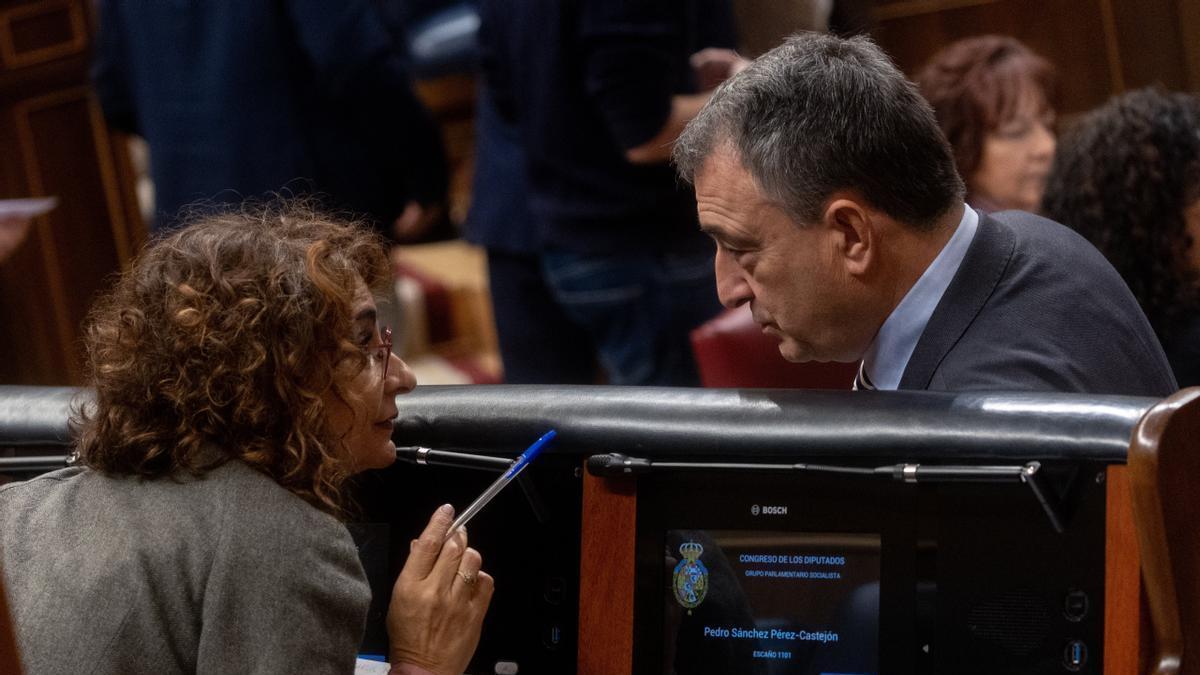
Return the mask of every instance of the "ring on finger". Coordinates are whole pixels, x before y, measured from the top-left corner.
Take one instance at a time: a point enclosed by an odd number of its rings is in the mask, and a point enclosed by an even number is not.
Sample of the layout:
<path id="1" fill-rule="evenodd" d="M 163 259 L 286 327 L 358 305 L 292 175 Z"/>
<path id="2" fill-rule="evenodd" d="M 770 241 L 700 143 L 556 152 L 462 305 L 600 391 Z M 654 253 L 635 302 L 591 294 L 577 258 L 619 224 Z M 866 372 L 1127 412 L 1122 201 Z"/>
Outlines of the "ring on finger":
<path id="1" fill-rule="evenodd" d="M 477 580 L 476 575 L 467 574 L 461 570 L 457 570 L 457 575 L 462 578 L 463 581 L 466 585 L 471 586 L 475 584 Z"/>

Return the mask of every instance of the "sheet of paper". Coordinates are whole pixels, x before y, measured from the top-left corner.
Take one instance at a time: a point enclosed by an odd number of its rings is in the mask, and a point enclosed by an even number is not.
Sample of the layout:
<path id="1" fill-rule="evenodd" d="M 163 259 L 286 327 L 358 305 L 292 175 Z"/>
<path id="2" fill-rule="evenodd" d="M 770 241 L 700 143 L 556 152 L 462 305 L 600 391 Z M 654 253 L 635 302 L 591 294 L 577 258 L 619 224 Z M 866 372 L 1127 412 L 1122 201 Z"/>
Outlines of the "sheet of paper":
<path id="1" fill-rule="evenodd" d="M 390 669 L 390 665 L 384 662 L 358 658 L 355 664 L 355 675 L 387 675 Z"/>
<path id="2" fill-rule="evenodd" d="M 46 214 L 58 205 L 58 197 L 52 197 L 13 199 L 6 199 L 0 200 L 0 219 L 12 216 L 27 219 Z"/>

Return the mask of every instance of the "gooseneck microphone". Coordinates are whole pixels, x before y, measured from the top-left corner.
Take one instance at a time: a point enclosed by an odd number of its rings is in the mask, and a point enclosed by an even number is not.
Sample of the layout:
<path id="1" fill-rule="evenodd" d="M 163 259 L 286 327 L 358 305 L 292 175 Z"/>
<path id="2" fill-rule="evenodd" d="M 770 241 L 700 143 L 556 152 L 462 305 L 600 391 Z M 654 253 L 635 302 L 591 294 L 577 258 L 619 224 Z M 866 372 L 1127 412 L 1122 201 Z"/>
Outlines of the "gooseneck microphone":
<path id="1" fill-rule="evenodd" d="M 412 446 L 405 446 L 396 448 L 397 459 L 411 464 L 471 469 L 503 472 L 511 466 L 513 460 L 507 458 L 430 449 L 426 447 Z"/>
<path id="2" fill-rule="evenodd" d="M 601 455 L 590 455 L 586 461 L 586 466 L 589 473 L 599 477 L 611 477 L 623 475 L 637 475 L 649 473 L 655 464 L 647 459 L 632 457 L 618 453 L 609 453 Z"/>
<path id="3" fill-rule="evenodd" d="M 924 465 L 917 463 L 907 463 L 870 467 L 860 467 L 822 464 L 794 463 L 662 462 L 615 453 L 589 456 L 586 461 L 587 470 L 592 476 L 602 477 L 637 476 L 659 470 L 682 471 L 743 471 L 823 473 L 879 477 L 910 483 L 983 482 L 1021 482 L 1027 485 L 1047 516 L 1053 528 L 1060 534 L 1066 530 L 1060 501 L 1043 481 L 1040 462 L 1032 461 L 1022 465 Z"/>
<path id="4" fill-rule="evenodd" d="M 881 469 L 829 465 L 797 463 L 787 464 L 722 462 L 664 462 L 629 456 L 619 453 L 609 453 L 602 455 L 593 455 L 588 457 L 586 465 L 590 474 L 600 477 L 612 477 L 626 475 L 640 475 L 656 470 L 709 470 L 789 472 L 800 471 L 819 472 L 858 475 L 877 475 Z M 888 473 L 892 472 L 892 467 L 886 467 Z"/>

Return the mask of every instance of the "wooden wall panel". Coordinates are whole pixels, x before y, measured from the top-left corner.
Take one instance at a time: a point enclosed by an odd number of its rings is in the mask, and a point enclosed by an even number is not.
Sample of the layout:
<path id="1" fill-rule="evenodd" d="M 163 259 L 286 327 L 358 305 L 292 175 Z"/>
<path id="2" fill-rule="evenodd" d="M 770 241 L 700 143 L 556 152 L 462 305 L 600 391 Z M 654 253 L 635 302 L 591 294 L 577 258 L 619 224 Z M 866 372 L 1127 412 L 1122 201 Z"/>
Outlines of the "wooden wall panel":
<path id="1" fill-rule="evenodd" d="M 47 235 L 41 242 L 57 254 L 57 266 L 47 269 L 62 287 L 62 297 L 54 299 L 70 317 L 82 316 L 89 308 L 95 292 L 113 270 L 112 261 L 118 261 L 118 240 L 111 225 L 115 217 L 111 201 L 102 198 L 113 188 L 111 162 L 102 159 L 103 122 L 85 87 L 79 87 L 24 101 L 18 106 L 17 119 L 22 155 L 26 163 L 28 183 L 33 193 L 63 196 L 52 221 L 66 226 L 44 226 L 41 231 Z M 69 327 L 64 327 L 63 340 L 71 339 Z"/>
<path id="2" fill-rule="evenodd" d="M 52 62 L 69 56 L 84 55 L 88 42 L 87 25 L 84 6 L 80 3 L 67 0 L 56 0 L 20 4 L 0 15 L 0 57 L 6 69 L 16 69 Z"/>
<path id="3" fill-rule="evenodd" d="M 1200 33 L 1200 3 L 1195 0 L 1178 0 L 1179 32 L 1183 39 L 1184 58 L 1187 74 L 1188 88 L 1193 91 L 1200 91 L 1200 40 L 1195 39 Z"/>
<path id="4" fill-rule="evenodd" d="M 1065 71 L 1068 63 L 1072 76 L 1060 78 L 1061 98 L 1064 111 L 1084 110 L 1103 102 L 1114 88 L 1108 54 L 1104 47 L 1105 26 L 1099 0 L 994 0 L 987 2 L 961 5 L 948 9 L 935 9 L 936 3 L 881 3 L 879 23 L 873 34 L 906 73 L 912 75 L 935 53 L 946 44 L 968 36 L 989 33 L 1013 35 L 1044 55 Z M 906 12 L 886 12 L 890 6 L 905 6 Z"/>
<path id="5" fill-rule="evenodd" d="M 123 266 L 146 233 L 138 217 L 123 145 L 112 143 L 88 84 L 90 17 L 87 0 L 0 0 L 0 146 L 8 151 L 0 154 L 0 198 L 57 195 L 60 206 L 36 221 L 29 237 L 10 259 L 0 264 L 0 384 L 82 384 L 81 323 L 98 292 L 110 283 L 111 275 Z"/>
<path id="6" fill-rule="evenodd" d="M 988 32 L 1015 36 L 1055 64 L 1060 74 L 1060 112 L 1068 114 L 1083 112 L 1128 89 L 1159 83 L 1174 90 L 1196 86 L 1195 76 L 1200 73 L 1200 58 L 1193 41 L 1185 39 L 1187 27 L 1200 22 L 1200 12 L 1192 6 L 1196 0 L 1142 0 L 1136 3 L 1113 0 L 883 0 L 875 8 L 876 26 L 871 33 L 907 73 L 914 74 L 939 48 L 955 40 Z"/>
<path id="7" fill-rule="evenodd" d="M 1159 84 L 1173 90 L 1188 89 L 1187 61 L 1184 49 L 1184 36 L 1181 32 L 1180 7 L 1172 0 L 1143 0 L 1136 2 L 1108 0 L 1111 4 L 1116 30 L 1116 50 L 1118 54 L 1125 88 L 1130 89 Z M 1190 41 L 1194 42 L 1198 36 L 1190 35 Z"/>

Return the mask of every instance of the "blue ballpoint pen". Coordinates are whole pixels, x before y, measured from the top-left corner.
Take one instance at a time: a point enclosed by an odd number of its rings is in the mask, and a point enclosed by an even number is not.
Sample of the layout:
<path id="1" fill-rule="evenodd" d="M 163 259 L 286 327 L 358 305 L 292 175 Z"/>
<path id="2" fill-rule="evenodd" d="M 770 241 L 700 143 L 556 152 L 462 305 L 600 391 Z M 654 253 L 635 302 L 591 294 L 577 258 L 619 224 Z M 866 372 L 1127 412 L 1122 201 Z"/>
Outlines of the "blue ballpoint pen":
<path id="1" fill-rule="evenodd" d="M 556 430 L 551 429 L 540 437 L 515 459 L 508 469 L 458 516 L 448 530 L 444 541 L 448 541 L 454 534 L 481 510 L 535 458 L 549 442 L 556 437 Z"/>

